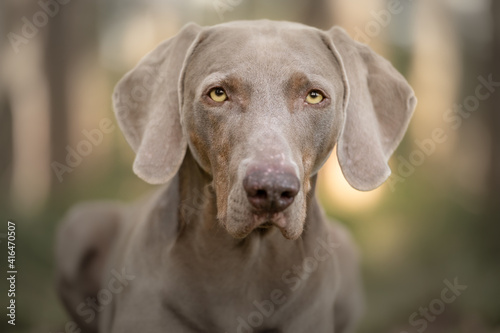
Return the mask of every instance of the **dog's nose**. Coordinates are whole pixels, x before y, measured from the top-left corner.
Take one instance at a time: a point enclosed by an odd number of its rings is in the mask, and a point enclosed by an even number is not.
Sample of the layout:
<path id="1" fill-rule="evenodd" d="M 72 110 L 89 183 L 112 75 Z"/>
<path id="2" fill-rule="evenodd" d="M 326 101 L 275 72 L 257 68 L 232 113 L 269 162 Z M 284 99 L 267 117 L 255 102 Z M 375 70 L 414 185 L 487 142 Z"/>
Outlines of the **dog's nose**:
<path id="1" fill-rule="evenodd" d="M 291 172 L 278 169 L 268 168 L 257 169 L 247 173 L 243 181 L 243 185 L 250 203 L 254 207 L 261 212 L 267 212 L 274 213 L 282 211 L 291 205 L 300 188 L 300 183 L 298 178 Z"/>

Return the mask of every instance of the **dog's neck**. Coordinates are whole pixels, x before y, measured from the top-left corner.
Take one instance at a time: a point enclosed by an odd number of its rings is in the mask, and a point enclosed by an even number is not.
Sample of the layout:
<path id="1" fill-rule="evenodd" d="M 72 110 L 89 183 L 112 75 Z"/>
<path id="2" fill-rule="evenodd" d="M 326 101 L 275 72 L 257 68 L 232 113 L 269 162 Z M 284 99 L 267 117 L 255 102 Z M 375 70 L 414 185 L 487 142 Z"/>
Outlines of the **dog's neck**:
<path id="1" fill-rule="evenodd" d="M 212 243 L 217 242 L 219 246 L 223 244 L 229 247 L 236 247 L 241 248 L 241 245 L 253 247 L 256 244 L 262 244 L 261 240 L 266 239 L 272 242 L 292 242 L 285 239 L 277 228 L 263 229 L 254 230 L 249 236 L 242 240 L 234 239 L 224 228 L 217 218 L 217 214 L 216 195 L 213 189 L 212 183 L 213 181 L 212 177 L 202 170 L 188 149 L 178 174 L 179 221 L 178 230 L 179 234 L 187 232 L 196 234 L 197 241 Z M 298 242 L 304 241 L 311 234 L 317 234 L 322 213 L 317 202 L 314 194 L 317 175 L 311 177 L 311 189 L 307 197 L 307 209 L 305 230 Z"/>

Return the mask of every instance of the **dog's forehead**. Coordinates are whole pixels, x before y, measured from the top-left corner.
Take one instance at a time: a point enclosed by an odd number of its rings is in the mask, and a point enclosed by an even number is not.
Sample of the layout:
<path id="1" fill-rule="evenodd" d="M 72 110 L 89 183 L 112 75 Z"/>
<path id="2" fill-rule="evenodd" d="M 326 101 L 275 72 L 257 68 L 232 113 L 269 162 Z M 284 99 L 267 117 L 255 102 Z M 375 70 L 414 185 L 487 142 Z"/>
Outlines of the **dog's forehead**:
<path id="1" fill-rule="evenodd" d="M 202 64 L 209 72 L 225 70 L 230 71 L 241 70 L 250 72 L 268 69 L 274 69 L 286 67 L 289 69 L 300 68 L 310 73 L 322 74 L 326 67 L 330 67 L 335 61 L 332 54 L 323 39 L 323 34 L 317 29 L 295 23 L 285 22 L 257 21 L 241 21 L 218 25 L 206 29 L 194 54 L 193 60 Z"/>

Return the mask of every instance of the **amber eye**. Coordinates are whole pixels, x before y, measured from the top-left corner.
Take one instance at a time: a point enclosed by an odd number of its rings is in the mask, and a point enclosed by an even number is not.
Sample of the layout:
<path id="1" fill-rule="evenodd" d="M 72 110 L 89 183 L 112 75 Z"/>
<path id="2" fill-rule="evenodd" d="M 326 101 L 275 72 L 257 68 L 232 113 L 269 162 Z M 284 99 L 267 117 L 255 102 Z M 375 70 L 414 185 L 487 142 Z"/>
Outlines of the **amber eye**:
<path id="1" fill-rule="evenodd" d="M 213 88 L 209 93 L 210 98 L 216 102 L 223 102 L 227 100 L 227 95 L 223 88 L 217 87 L 218 88 Z"/>
<path id="2" fill-rule="evenodd" d="M 316 90 L 313 90 L 309 92 L 306 98 L 306 102 L 310 104 L 317 104 L 321 102 L 324 98 L 324 97 L 320 92 Z"/>

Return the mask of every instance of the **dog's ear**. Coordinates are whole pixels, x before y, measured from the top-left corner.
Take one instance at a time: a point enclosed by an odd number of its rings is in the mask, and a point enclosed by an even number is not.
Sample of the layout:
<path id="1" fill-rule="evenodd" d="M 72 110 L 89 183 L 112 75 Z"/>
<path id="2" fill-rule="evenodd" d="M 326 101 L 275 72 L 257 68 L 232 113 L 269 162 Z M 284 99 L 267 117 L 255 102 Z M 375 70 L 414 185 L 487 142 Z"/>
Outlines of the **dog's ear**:
<path id="1" fill-rule="evenodd" d="M 391 172 L 387 163 L 390 157 L 399 144 L 403 137 L 416 104 L 416 100 L 413 91 L 403 76 L 386 60 L 374 52 L 367 46 L 352 40 L 343 29 L 335 27 L 327 32 L 329 40 L 327 42 L 340 64 L 345 88 L 344 101 L 344 125 L 337 144 L 337 155 L 343 174 L 351 186 L 359 190 L 371 190 L 381 185 L 389 176 Z"/>
<path id="2" fill-rule="evenodd" d="M 139 64 L 122 78 L 115 88 L 113 99 L 114 108 L 117 119 L 126 139 L 136 154 L 133 170 L 140 178 L 152 184 L 160 184 L 168 182 L 176 173 L 182 163 L 187 147 L 187 142 L 181 127 L 180 116 L 180 101 L 182 94 L 182 79 L 183 71 L 192 50 L 197 43 L 198 36 L 202 28 L 194 24 L 188 24 L 177 35 L 167 40 L 158 46 L 141 60 Z"/>

